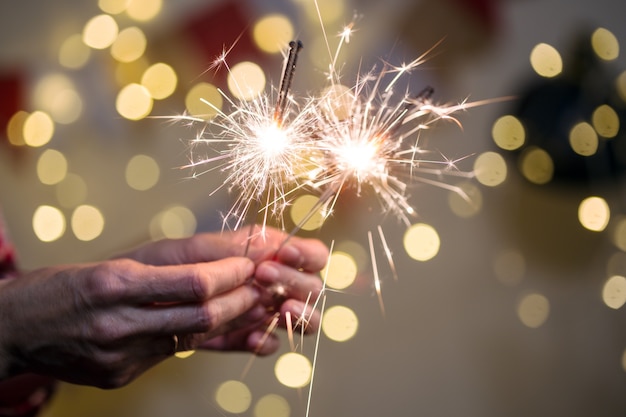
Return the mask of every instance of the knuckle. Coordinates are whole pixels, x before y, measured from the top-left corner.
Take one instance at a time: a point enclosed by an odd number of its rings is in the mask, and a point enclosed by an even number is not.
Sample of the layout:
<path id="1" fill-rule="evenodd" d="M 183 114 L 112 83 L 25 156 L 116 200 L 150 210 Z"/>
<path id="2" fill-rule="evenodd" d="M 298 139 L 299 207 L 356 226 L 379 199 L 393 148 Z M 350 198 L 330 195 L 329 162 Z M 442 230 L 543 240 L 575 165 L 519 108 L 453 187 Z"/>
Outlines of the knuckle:
<path id="1" fill-rule="evenodd" d="M 217 328 L 220 322 L 220 314 L 219 301 L 213 301 L 200 307 L 199 307 L 197 315 L 197 323 L 200 331 L 204 333 L 209 332 Z"/>

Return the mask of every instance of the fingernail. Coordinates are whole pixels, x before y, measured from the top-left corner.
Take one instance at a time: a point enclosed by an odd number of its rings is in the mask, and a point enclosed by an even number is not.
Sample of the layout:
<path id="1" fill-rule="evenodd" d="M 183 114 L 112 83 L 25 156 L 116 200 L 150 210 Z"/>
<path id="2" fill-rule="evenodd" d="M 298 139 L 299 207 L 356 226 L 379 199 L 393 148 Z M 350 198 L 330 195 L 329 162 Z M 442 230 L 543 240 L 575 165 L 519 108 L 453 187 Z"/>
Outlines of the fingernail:
<path id="1" fill-rule="evenodd" d="M 280 275 L 278 270 L 275 266 L 268 262 L 263 263 L 257 268 L 255 276 L 258 279 L 269 281 L 274 281 L 278 279 Z"/>
<path id="2" fill-rule="evenodd" d="M 281 254 L 281 258 L 287 263 L 297 266 L 301 265 L 302 261 L 301 252 L 296 246 L 292 245 L 287 245 L 282 249 Z"/>

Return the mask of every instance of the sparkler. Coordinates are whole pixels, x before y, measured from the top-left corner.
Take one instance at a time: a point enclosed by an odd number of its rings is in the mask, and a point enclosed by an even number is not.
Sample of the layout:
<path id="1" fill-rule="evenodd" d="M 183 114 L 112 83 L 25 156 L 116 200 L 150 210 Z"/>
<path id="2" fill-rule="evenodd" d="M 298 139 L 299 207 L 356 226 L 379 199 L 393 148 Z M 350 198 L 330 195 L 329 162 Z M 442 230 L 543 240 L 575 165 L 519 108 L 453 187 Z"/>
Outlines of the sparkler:
<path id="1" fill-rule="evenodd" d="M 351 86 L 346 86 L 337 70 L 337 61 L 342 47 L 349 43 L 355 26 L 352 22 L 340 33 L 337 47 L 333 52 L 322 24 L 330 61 L 327 84 L 320 94 L 302 98 L 294 97 L 291 91 L 298 55 L 303 46 L 298 40 L 290 43 L 279 88 L 270 94 L 260 94 L 250 100 L 235 100 L 219 90 L 230 109 L 222 110 L 207 101 L 203 102 L 217 113 L 192 142 L 193 148 L 206 147 L 213 155 L 193 160 L 184 168 L 206 167 L 205 172 L 219 170 L 225 174 L 225 179 L 212 194 L 224 188 L 235 193 L 235 201 L 224 217 L 224 227 L 238 229 L 252 216 L 262 216 L 261 234 L 270 220 L 276 220 L 285 230 L 284 213 L 300 190 L 316 194 L 319 200 L 291 231 L 285 242 L 299 231 L 309 218 L 321 211 L 324 218 L 329 218 L 343 193 L 353 192 L 359 197 L 370 194 L 378 200 L 382 213 L 395 218 L 408 228 L 416 212 L 411 202 L 410 187 L 416 183 L 424 183 L 452 191 L 469 200 L 462 189 L 445 181 L 444 176 L 472 178 L 475 173 L 458 170 L 457 165 L 460 160 L 451 160 L 439 153 L 422 146 L 422 134 L 438 121 L 445 120 L 461 125 L 455 114 L 460 111 L 495 101 L 491 100 L 439 105 L 433 101 L 434 91 L 431 87 L 424 88 L 416 94 L 407 87 L 399 87 L 403 78 L 424 62 L 436 45 L 409 63 L 396 66 L 386 62 L 358 76 Z M 376 235 L 393 276 L 397 279 L 397 272 L 382 227 L 378 224 L 377 233 L 367 232 L 374 277 L 374 285 L 381 311 L 385 311 L 382 298 L 375 243 Z M 214 67 L 224 66 L 229 70 L 226 50 L 215 60 Z M 326 279 L 324 289 L 313 306 L 322 301 L 322 311 L 326 301 Z M 311 396 L 310 391 L 305 415 L 309 415 Z M 304 315 L 297 321 L 307 324 Z M 268 335 L 276 326 L 275 322 L 268 330 Z"/>

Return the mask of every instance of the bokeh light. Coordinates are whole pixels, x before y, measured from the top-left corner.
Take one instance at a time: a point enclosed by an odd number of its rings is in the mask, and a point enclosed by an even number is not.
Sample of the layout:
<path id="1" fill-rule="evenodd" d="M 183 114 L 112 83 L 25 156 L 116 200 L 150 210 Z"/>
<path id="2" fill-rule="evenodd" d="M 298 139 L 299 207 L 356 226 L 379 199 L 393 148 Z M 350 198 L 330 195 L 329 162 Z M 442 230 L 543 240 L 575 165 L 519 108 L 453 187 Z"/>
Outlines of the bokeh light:
<path id="1" fill-rule="evenodd" d="M 180 351 L 175 353 L 175 357 L 181 359 L 186 359 L 193 355 L 197 351 L 193 350 L 188 350 L 186 351 Z"/>
<path id="2" fill-rule="evenodd" d="M 42 111 L 36 111 L 28 115 L 28 116 L 24 122 L 23 129 L 23 137 L 26 144 L 32 147 L 40 147 L 49 143 L 55 131 L 55 125 L 50 115 Z"/>
<path id="3" fill-rule="evenodd" d="M 125 175 L 126 181 L 129 186 L 135 190 L 144 191 L 150 189 L 158 182 L 160 174 L 160 169 L 158 163 L 150 156 L 140 154 L 131 158 L 126 166 Z"/>
<path id="4" fill-rule="evenodd" d="M 64 215 L 58 208 L 47 205 L 41 205 L 34 212 L 32 220 L 32 227 L 37 238 L 43 242 L 52 242 L 59 239 L 64 233 L 66 229 L 66 221 Z"/>
<path id="5" fill-rule="evenodd" d="M 474 164 L 474 172 L 477 180 L 483 185 L 493 187 L 499 185 L 504 182 L 507 176 L 507 166 L 503 157 L 499 154 L 495 152 L 486 152 L 476 157 Z"/>
<path id="6" fill-rule="evenodd" d="M 293 26 L 288 18 L 281 14 L 271 14 L 262 18 L 254 25 L 253 32 L 253 37 L 255 42 L 260 49 L 268 53 L 277 53 L 282 51 L 294 37 L 294 31 Z"/>
<path id="7" fill-rule="evenodd" d="M 351 285 L 355 280 L 358 272 L 356 262 L 350 254 L 338 251 L 334 251 L 331 255 L 327 267 L 321 272 L 321 276 L 326 279 L 326 285 L 335 289 L 344 289 Z"/>
<path id="8" fill-rule="evenodd" d="M 311 212 L 319 201 L 318 197 L 311 195 L 301 195 L 294 201 L 290 211 L 291 218 L 295 225 L 298 225 L 310 215 L 307 221 L 302 224 L 301 229 L 308 231 L 315 230 L 321 227 L 324 222 L 324 218 L 321 207 L 319 208 L 311 215 Z"/>
<path id="9" fill-rule="evenodd" d="M 107 14 L 101 14 L 90 19 L 86 24 L 83 30 L 82 38 L 84 43 L 88 46 L 94 49 L 105 49 L 112 45 L 118 35 L 119 28 L 114 18 Z"/>
<path id="10" fill-rule="evenodd" d="M 403 242 L 405 250 L 410 257 L 418 261 L 427 261 L 435 257 L 439 251 L 440 247 L 440 239 L 438 233 L 432 226 L 422 223 L 417 223 L 408 228 L 405 233 Z"/>
<path id="11" fill-rule="evenodd" d="M 618 309 L 622 307 L 626 302 L 626 279 L 624 276 L 616 275 L 609 278 L 605 283 L 603 287 L 602 296 L 604 303 L 609 307 L 613 309 Z"/>
<path id="12" fill-rule="evenodd" d="M 254 408 L 254 417 L 289 417 L 291 413 L 291 409 L 287 400 L 282 396 L 275 394 L 267 394 L 260 398 L 257 402 Z"/>
<path id="13" fill-rule="evenodd" d="M 569 134 L 569 142 L 572 149 L 576 153 L 582 156 L 590 156 L 596 153 L 599 145 L 599 142 L 597 134 L 593 127 L 588 122 L 580 122 L 572 128 Z"/>
<path id="14" fill-rule="evenodd" d="M 504 115 L 496 120 L 492 128 L 492 137 L 497 146 L 505 150 L 515 150 L 520 148 L 525 142 L 525 130 L 523 125 L 517 117 L 510 115 Z"/>
<path id="15" fill-rule="evenodd" d="M 266 83 L 266 78 L 262 68 L 257 64 L 249 61 L 245 61 L 234 65 L 228 75 L 227 83 L 229 90 L 234 97 L 243 100 L 250 100 L 258 96 L 264 91 Z"/>
<path id="16" fill-rule="evenodd" d="M 193 86 L 188 92 L 185 99 L 185 106 L 190 115 L 208 120 L 214 117 L 217 113 L 217 109 L 221 109 L 223 105 L 223 98 L 218 89 L 213 84 L 202 82 Z M 211 106 L 202 101 L 204 100 L 213 105 Z"/>
<path id="17" fill-rule="evenodd" d="M 522 175 L 529 181 L 535 184 L 541 185 L 549 182 L 552 180 L 554 173 L 554 164 L 552 158 L 545 150 L 534 146 L 526 149 L 521 154 L 519 162 Z"/>
<path id="18" fill-rule="evenodd" d="M 70 124 L 77 120 L 81 115 L 83 106 L 81 98 L 76 90 L 73 82 L 67 75 L 59 73 L 51 73 L 43 77 L 38 81 L 33 90 L 32 98 L 34 106 L 50 115 L 55 122 L 63 124 Z"/>
<path id="19" fill-rule="evenodd" d="M 154 19 L 161 11 L 163 6 L 163 0 L 129 0 L 126 10 L 127 15 L 132 19 L 137 21 L 144 22 Z"/>
<path id="20" fill-rule="evenodd" d="M 604 28 L 598 28 L 593 33 L 591 39 L 591 44 L 594 52 L 603 60 L 610 61 L 617 59 L 619 55 L 619 42 L 613 33 Z"/>
<path id="21" fill-rule="evenodd" d="M 91 50 L 83 41 L 83 34 L 78 33 L 68 37 L 61 45 L 58 56 L 59 64 L 64 67 L 70 69 L 78 69 L 83 67 L 88 61 L 91 55 Z"/>
<path id="22" fill-rule="evenodd" d="M 81 205 L 74 210 L 71 217 L 71 227 L 76 238 L 82 241 L 90 241 L 99 237 L 104 229 L 105 221 L 102 212 L 96 207 L 89 205 Z"/>
<path id="23" fill-rule="evenodd" d="M 165 238 L 175 239 L 179 238 L 190 237 L 196 231 L 197 223 L 196 217 L 190 209 L 184 206 L 177 205 L 168 208 L 156 214 L 152 219 L 150 223 L 150 235 L 153 241 Z"/>
<path id="24" fill-rule="evenodd" d="M 24 125 L 29 116 L 28 112 L 20 110 L 13 114 L 9 120 L 7 124 L 6 132 L 9 143 L 14 146 L 22 146 L 26 145 L 24 137 Z"/>
<path id="25" fill-rule="evenodd" d="M 622 251 L 626 253 L 626 217 L 622 216 L 615 219 L 614 224 L 612 228 L 612 232 L 611 236 L 613 244 Z"/>
<path id="26" fill-rule="evenodd" d="M 620 124 L 620 120 L 616 111 L 610 105 L 601 105 L 594 110 L 592 117 L 593 126 L 599 136 L 606 138 L 613 138 L 618 135 Z"/>
<path id="27" fill-rule="evenodd" d="M 137 27 L 132 26 L 124 29 L 120 32 L 111 47 L 111 54 L 117 61 L 126 63 L 134 61 L 140 58 L 145 52 L 147 44 L 147 40 L 143 31 Z"/>
<path id="28" fill-rule="evenodd" d="M 583 227 L 589 230 L 598 232 L 604 230 L 608 224 L 610 219 L 610 211 L 607 201 L 600 197 L 593 196 L 585 199 L 580 203 L 578 211 L 578 218 Z"/>
<path id="29" fill-rule="evenodd" d="M 370 258 L 367 250 L 359 243 L 355 241 L 351 240 L 345 240 L 337 243 L 335 247 L 335 252 L 337 253 L 342 252 L 347 254 L 351 257 L 354 262 L 356 266 L 357 270 L 361 270 L 365 268 L 368 264 Z"/>
<path id="30" fill-rule="evenodd" d="M 554 77 L 561 74 L 563 67 L 562 58 L 558 51 L 552 46 L 545 43 L 540 43 L 533 48 L 530 55 L 530 62 L 533 69 L 538 75 L 548 78 Z"/>
<path id="31" fill-rule="evenodd" d="M 56 185 L 56 197 L 59 204 L 63 207 L 68 208 L 72 208 L 77 206 L 85 201 L 87 196 L 87 184 L 81 176 L 71 172 L 66 175 L 64 179 Z"/>
<path id="32" fill-rule="evenodd" d="M 130 120 L 139 120 L 144 118 L 150 114 L 153 106 L 153 100 L 148 89 L 141 85 L 140 84 L 132 83 L 123 88 L 118 94 L 116 102 L 116 109 L 120 115 Z"/>
<path id="33" fill-rule="evenodd" d="M 338 20 L 344 16 L 345 10 L 344 0 L 317 0 L 317 2 L 307 1 L 302 2 L 307 17 L 313 24 L 319 24 L 321 18 L 323 24 L 327 25 Z M 316 7 L 316 2 L 317 4 L 320 7 Z"/>
<path id="34" fill-rule="evenodd" d="M 156 63 L 148 68 L 143 75 L 140 84 L 146 87 L 153 99 L 158 100 L 165 99 L 174 93 L 177 85 L 177 76 L 175 71 L 170 65 L 163 63 Z"/>
<path id="35" fill-rule="evenodd" d="M 473 182 L 466 181 L 456 185 L 457 190 L 450 191 L 448 195 L 448 204 L 453 213 L 459 217 L 464 218 L 469 218 L 479 213 L 483 205 L 483 196 L 481 191 Z"/>
<path id="36" fill-rule="evenodd" d="M 537 328 L 544 324 L 548 318 L 550 311 L 550 307 L 548 299 L 541 294 L 535 293 L 531 293 L 522 298 L 518 305 L 517 312 L 519 318 L 526 327 L 533 328 Z"/>
<path id="37" fill-rule="evenodd" d="M 59 151 L 52 149 L 46 149 L 39 157 L 37 163 L 37 175 L 41 183 L 48 185 L 53 185 L 62 181 L 66 177 L 68 165 L 65 156 Z"/>
<path id="38" fill-rule="evenodd" d="M 519 250 L 511 249 L 507 249 L 497 253 L 493 262 L 493 270 L 498 281 L 508 286 L 514 286 L 519 284 L 522 280 L 526 271 L 526 261 L 524 256 Z"/>
<path id="39" fill-rule="evenodd" d="M 111 14 L 115 15 L 124 12 L 132 0 L 98 0 L 98 5 L 101 10 L 105 13 Z"/>
<path id="40" fill-rule="evenodd" d="M 337 305 L 328 308 L 324 313 L 322 321 L 322 330 L 327 337 L 332 340 L 338 342 L 344 342 L 354 337 L 357 332 L 359 323 L 357 315 L 348 307 Z"/>
<path id="41" fill-rule="evenodd" d="M 311 363 L 307 357 L 299 353 L 293 352 L 282 354 L 276 361 L 274 371 L 279 382 L 288 387 L 295 388 L 300 388 L 305 386 L 310 382 L 312 374 L 312 367 Z"/>
<path id="42" fill-rule="evenodd" d="M 216 391 L 215 398 L 218 405 L 225 411 L 236 414 L 242 413 L 248 410 L 252 401 L 252 395 L 250 389 L 243 382 L 232 380 L 222 382 Z"/>

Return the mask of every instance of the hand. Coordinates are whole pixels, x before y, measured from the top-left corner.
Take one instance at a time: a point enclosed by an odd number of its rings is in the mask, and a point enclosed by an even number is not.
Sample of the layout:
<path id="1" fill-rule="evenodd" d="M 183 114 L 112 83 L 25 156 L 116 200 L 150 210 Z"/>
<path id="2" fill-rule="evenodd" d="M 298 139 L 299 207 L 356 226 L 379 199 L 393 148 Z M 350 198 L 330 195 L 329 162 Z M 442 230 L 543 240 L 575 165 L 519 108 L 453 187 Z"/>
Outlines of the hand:
<path id="1" fill-rule="evenodd" d="M 62 266 L 37 270 L 17 278 L 0 281 L 0 376 L 5 377 L 30 371 L 50 375 L 69 382 L 109 388 L 122 386 L 150 367 L 173 354 L 173 334 L 213 334 L 237 317 L 242 318 L 260 299 L 259 291 L 253 285 L 244 285 L 253 276 L 254 264 L 248 258 L 223 258 L 213 262 L 174 266 L 150 266 L 126 258 L 88 265 Z"/>
<path id="2" fill-rule="evenodd" d="M 240 256 L 244 254 L 254 261 L 257 266 L 255 273 L 255 282 L 262 290 L 262 303 L 266 308 L 258 308 L 248 314 L 243 320 L 237 319 L 227 324 L 217 337 L 209 338 L 204 335 L 189 335 L 179 338 L 183 348 L 199 348 L 223 350 L 247 350 L 262 355 L 270 354 L 278 348 L 279 343 L 274 335 L 266 335 L 267 323 L 273 316 L 272 310 L 280 313 L 280 323 L 284 328 L 287 312 L 293 317 L 292 325 L 306 320 L 306 330 L 315 331 L 319 326 L 320 315 L 312 308 L 319 295 L 322 283 L 317 273 L 325 266 L 328 258 L 328 250 L 324 244 L 318 240 L 295 237 L 288 238 L 286 234 L 275 229 L 256 227 L 251 234 L 249 229 L 245 228 L 235 232 L 227 232 L 220 234 L 199 234 L 187 239 L 177 240 L 162 240 L 148 245 L 124 255 L 148 264 L 178 264 L 210 261 L 231 256 Z M 263 345 L 258 343 L 264 339 Z"/>

